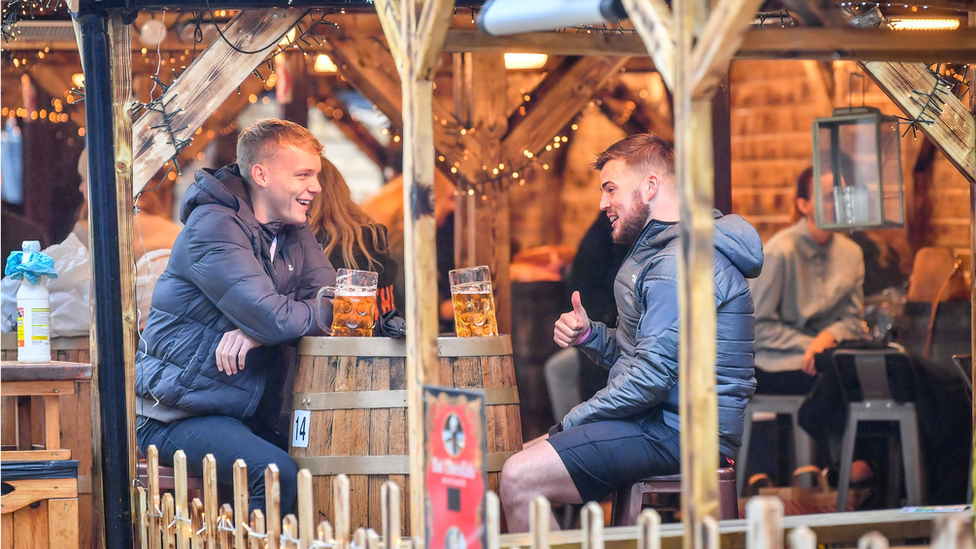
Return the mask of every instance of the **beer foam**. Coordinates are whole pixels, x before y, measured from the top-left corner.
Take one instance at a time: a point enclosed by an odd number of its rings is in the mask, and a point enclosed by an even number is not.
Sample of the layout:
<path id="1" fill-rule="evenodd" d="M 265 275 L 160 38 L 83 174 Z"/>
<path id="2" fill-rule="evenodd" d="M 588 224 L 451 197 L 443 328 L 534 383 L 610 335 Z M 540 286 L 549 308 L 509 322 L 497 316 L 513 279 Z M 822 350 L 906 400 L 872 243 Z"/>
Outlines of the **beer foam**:
<path id="1" fill-rule="evenodd" d="M 358 288 L 354 288 L 350 289 L 342 289 L 336 290 L 335 295 L 337 297 L 375 297 L 376 293 L 375 290 L 370 290 Z"/>
<path id="2" fill-rule="evenodd" d="M 452 294 L 467 294 L 472 295 L 476 294 L 481 295 L 490 295 L 492 291 L 491 288 L 490 283 L 484 282 L 472 282 L 474 283 L 458 284 L 451 287 Z"/>

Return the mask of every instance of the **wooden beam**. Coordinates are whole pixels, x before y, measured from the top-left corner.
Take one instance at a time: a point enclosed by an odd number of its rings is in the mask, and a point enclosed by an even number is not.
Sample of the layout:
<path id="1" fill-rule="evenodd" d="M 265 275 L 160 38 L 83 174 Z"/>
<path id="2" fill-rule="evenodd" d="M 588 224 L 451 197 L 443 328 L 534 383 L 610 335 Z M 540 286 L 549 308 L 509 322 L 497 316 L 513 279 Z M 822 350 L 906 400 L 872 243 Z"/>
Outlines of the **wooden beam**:
<path id="1" fill-rule="evenodd" d="M 173 117 L 170 124 L 177 139 L 187 139 L 202 126 L 210 115 L 267 56 L 277 44 L 276 40 L 303 16 L 302 10 L 241 11 L 222 31 L 227 40 L 216 40 L 182 73 L 163 95 L 163 101 L 169 114 L 184 109 Z M 134 125 L 133 148 L 135 159 L 133 178 L 133 192 L 139 192 L 150 179 L 176 152 L 171 137 L 164 127 L 159 127 L 163 122 L 163 113 L 149 111 L 143 114 Z M 239 53 L 228 42 L 240 49 L 258 53 Z"/>
<path id="2" fill-rule="evenodd" d="M 674 82 L 674 73 L 676 65 L 675 54 L 675 43 L 670 23 L 673 18 L 671 11 L 662 0 L 623 0 L 623 4 L 634 27 L 642 39 L 646 51 L 653 60 L 667 88 L 673 90 Z"/>
<path id="3" fill-rule="evenodd" d="M 213 140 L 218 138 L 229 127 L 234 124 L 240 113 L 250 105 L 249 96 L 253 94 L 258 95 L 264 91 L 264 83 L 256 78 L 246 78 L 239 87 L 240 93 L 236 90 L 230 94 L 220 107 L 216 109 L 194 136 L 193 142 L 186 147 L 181 154 L 181 164 L 186 161 L 193 161 Z"/>
<path id="4" fill-rule="evenodd" d="M 943 153 L 972 184 L 976 181 L 976 123 L 974 116 L 960 100 L 950 93 L 945 93 L 940 96 L 945 103 L 939 106 L 943 111 L 941 115 L 931 115 L 933 124 L 918 123 L 918 127 Z M 915 63 L 866 62 L 861 64 L 862 69 L 876 82 L 890 99 L 910 118 L 914 119 L 922 111 L 922 107 L 912 99 L 917 99 L 916 90 L 927 93 L 935 88 L 936 78 L 929 71 L 926 65 Z"/>
<path id="5" fill-rule="evenodd" d="M 536 154 L 548 144 L 557 131 L 564 127 L 589 102 L 596 91 L 603 87 L 608 78 L 617 73 L 626 62 L 628 58 L 596 57 L 587 57 L 579 60 L 554 83 L 547 90 L 542 96 L 537 96 L 534 103 L 516 127 L 510 129 L 501 146 L 501 157 L 506 166 L 513 167 L 520 166 L 525 163 L 525 149 Z"/>
<path id="6" fill-rule="evenodd" d="M 722 80 L 728 76 L 729 63 L 743 41 L 744 36 L 763 0 L 721 0 L 709 15 L 706 25 L 698 41 L 694 46 L 691 60 L 693 73 L 691 83 L 693 94 L 697 97 L 711 96 Z"/>
<path id="7" fill-rule="evenodd" d="M 787 59 L 846 60 L 866 61 L 870 60 L 926 62 L 937 60 L 945 62 L 966 62 L 976 57 L 976 29 L 961 29 L 953 31 L 900 31 L 885 29 L 865 29 L 794 27 L 790 28 L 754 28 L 746 30 L 740 47 L 731 54 L 736 59 Z M 530 33 L 510 36 L 494 37 L 475 30 L 450 30 L 445 41 L 445 51 L 458 52 L 518 52 L 568 56 L 585 55 L 646 57 L 648 53 L 640 37 L 632 34 Z"/>
<path id="8" fill-rule="evenodd" d="M 323 98 L 324 102 L 317 103 L 317 107 L 326 115 L 326 107 L 333 109 L 331 114 L 335 115 L 335 109 L 340 110 L 343 115 L 327 117 L 337 128 L 381 169 L 387 167 L 390 161 L 388 150 L 370 133 L 367 127 L 352 117 L 348 107 L 336 94 L 331 85 L 324 79 L 320 79 L 318 87 L 318 96 Z"/>
<path id="9" fill-rule="evenodd" d="M 595 96 L 602 101 L 601 110 L 614 122 L 622 126 L 626 133 L 630 134 L 637 133 L 652 132 L 664 139 L 674 141 L 674 132 L 671 122 L 661 117 L 655 109 L 647 107 L 643 99 L 623 82 L 619 82 L 611 88 L 604 87 Z"/>
<path id="10" fill-rule="evenodd" d="M 416 46 L 415 57 L 413 61 L 416 65 L 417 75 L 428 81 L 433 81 L 447 31 L 451 26 L 451 19 L 454 8 L 454 0 L 426 0 L 417 23 L 416 31 L 419 42 Z"/>

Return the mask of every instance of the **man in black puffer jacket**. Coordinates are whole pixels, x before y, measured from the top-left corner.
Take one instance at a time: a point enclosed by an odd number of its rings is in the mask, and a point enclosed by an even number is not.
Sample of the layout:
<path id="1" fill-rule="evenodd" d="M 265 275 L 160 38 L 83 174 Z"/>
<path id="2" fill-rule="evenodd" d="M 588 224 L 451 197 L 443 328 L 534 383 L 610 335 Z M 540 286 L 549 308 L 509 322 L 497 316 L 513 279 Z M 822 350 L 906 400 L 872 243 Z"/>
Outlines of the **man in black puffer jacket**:
<path id="1" fill-rule="evenodd" d="M 501 497 L 511 532 L 528 529 L 528 503 L 539 494 L 558 504 L 600 501 L 622 485 L 650 476 L 680 472 L 680 436 L 678 360 L 678 248 L 679 205 L 674 172 L 674 150 L 671 144 L 649 133 L 623 138 L 598 156 L 595 167 L 601 171 L 601 209 L 610 218 L 614 243 L 631 245 L 613 283 L 618 314 L 616 329 L 589 319 L 576 291 L 572 298 L 574 311 L 563 314 L 554 327 L 554 340 L 562 347 L 577 346 L 596 362 L 610 369 L 608 385 L 570 411 L 547 437 L 526 443 L 524 450 L 507 460 L 502 473 Z M 761 242 L 755 230 L 742 217 L 715 212 L 714 255 L 717 354 L 716 358 L 719 446 L 721 461 L 728 464 L 740 445 L 745 407 L 754 392 L 754 310 L 746 278 L 758 276 L 763 260 Z"/>
<path id="2" fill-rule="evenodd" d="M 320 287 L 335 284 L 335 272 L 316 241 L 306 220 L 308 205 L 321 188 L 317 180 L 322 146 L 307 129 L 291 122 L 265 118 L 243 130 L 238 143 L 238 163 L 216 171 L 200 170 L 183 200 L 181 216 L 184 227 L 175 242 L 168 265 L 156 284 L 147 324 L 137 353 L 136 384 L 139 448 L 145 453 L 149 445 L 157 446 L 162 464 L 171 464 L 175 450 L 185 451 L 190 474 L 201 474 L 203 457 L 214 454 L 219 484 L 233 484 L 233 462 L 241 457 L 247 463 L 252 509 L 264 509 L 264 469 L 273 462 L 280 470 L 282 513 L 289 513 L 297 496 L 295 463 L 285 450 L 269 441 L 275 437 L 272 427 L 281 403 L 281 391 L 286 371 L 284 346 L 316 331 L 315 296 Z"/>

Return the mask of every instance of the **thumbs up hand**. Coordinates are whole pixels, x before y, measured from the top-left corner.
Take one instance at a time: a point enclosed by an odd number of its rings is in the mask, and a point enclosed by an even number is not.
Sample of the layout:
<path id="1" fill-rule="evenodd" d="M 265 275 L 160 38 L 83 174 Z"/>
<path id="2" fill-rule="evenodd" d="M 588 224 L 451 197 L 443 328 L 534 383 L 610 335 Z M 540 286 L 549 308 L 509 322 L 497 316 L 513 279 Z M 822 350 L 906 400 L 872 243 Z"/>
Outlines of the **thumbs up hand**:
<path id="1" fill-rule="evenodd" d="M 566 348 L 578 344 L 584 335 L 589 331 L 591 323 L 583 306 L 580 299 L 580 295 L 577 290 L 572 296 L 573 311 L 562 314 L 555 324 L 554 329 L 554 341 L 561 347 Z"/>

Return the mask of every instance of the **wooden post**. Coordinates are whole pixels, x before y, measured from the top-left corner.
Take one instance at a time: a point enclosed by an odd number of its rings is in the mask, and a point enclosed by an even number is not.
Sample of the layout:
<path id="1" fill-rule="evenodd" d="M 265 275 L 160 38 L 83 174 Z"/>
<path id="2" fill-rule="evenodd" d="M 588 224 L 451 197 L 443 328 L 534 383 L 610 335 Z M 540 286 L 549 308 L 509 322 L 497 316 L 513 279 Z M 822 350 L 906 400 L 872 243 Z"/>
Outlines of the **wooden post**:
<path id="1" fill-rule="evenodd" d="M 501 524 L 500 501 L 497 495 L 492 491 L 488 491 L 486 495 L 486 513 L 487 545 L 486 549 L 500 549 L 500 534 Z"/>
<path id="2" fill-rule="evenodd" d="M 702 530 L 694 534 L 702 538 L 695 543 L 696 547 L 701 547 L 709 549 L 719 549 L 720 546 L 719 541 L 720 537 L 718 520 L 711 515 L 707 515 L 702 518 Z"/>
<path id="3" fill-rule="evenodd" d="M 976 544 L 973 527 L 974 519 L 972 514 L 955 513 L 951 514 L 938 516 L 934 522 L 931 549 L 973 549 Z"/>
<path id="4" fill-rule="evenodd" d="M 971 354 L 974 358 L 971 362 L 972 374 L 976 376 L 976 171 L 971 176 L 970 191 L 970 267 L 971 289 Z M 976 120 L 976 63 L 970 63 L 968 68 L 969 96 L 969 109 Z M 972 401 L 972 421 L 973 428 L 972 455 L 976 457 L 976 399 Z M 970 473 L 969 482 L 973 489 L 973 493 L 976 494 L 976 460 L 971 460 L 973 469 Z M 968 24 L 970 28 L 976 28 L 976 11 L 970 11 L 968 15 Z M 976 156 L 976 143 L 974 143 L 974 149 L 971 154 Z M 972 164 L 976 167 L 976 157 Z"/>
<path id="5" fill-rule="evenodd" d="M 644 509 L 638 517 L 637 549 L 661 549 L 661 534 L 660 532 L 661 522 L 660 516 L 655 509 Z"/>
<path id="6" fill-rule="evenodd" d="M 438 332 L 438 295 L 436 285 L 435 221 L 433 204 L 434 188 L 433 80 L 436 66 L 453 10 L 454 0 L 426 0 L 419 15 L 415 1 L 377 0 L 375 5 L 399 72 L 401 81 L 404 149 L 403 172 L 406 292 L 407 352 L 408 430 L 409 447 L 411 532 L 417 535 L 425 530 L 425 493 L 424 478 L 422 384 L 438 380 L 438 360 L 436 340 Z"/>
<path id="7" fill-rule="evenodd" d="M 134 520 L 136 527 L 136 546 L 140 549 L 147 549 L 148 545 L 147 526 L 147 498 L 146 491 L 143 487 L 139 486 L 136 490 Z"/>
<path id="8" fill-rule="evenodd" d="M 299 549 L 309 549 L 313 538 L 314 512 L 312 485 L 312 477 L 310 473 L 307 469 L 301 469 L 298 474 L 298 523 L 299 531 L 298 533 L 299 541 L 298 545 Z"/>
<path id="9" fill-rule="evenodd" d="M 276 465 L 272 463 L 268 465 L 265 471 L 265 502 L 267 541 L 267 549 L 277 549 L 281 532 L 280 503 L 280 490 L 279 471 Z"/>
<path id="10" fill-rule="evenodd" d="M 775 497 L 764 496 L 750 498 L 746 506 L 746 518 L 747 522 L 746 539 L 746 549 L 783 549 L 783 533 L 782 520 L 784 509 L 782 501 Z"/>
<path id="11" fill-rule="evenodd" d="M 176 523 L 175 528 L 177 545 L 178 549 L 189 549 L 189 540 L 188 531 L 189 519 L 186 454 L 181 450 L 177 450 L 174 454 L 173 460 L 174 464 L 174 483 Z"/>
<path id="12" fill-rule="evenodd" d="M 337 549 L 349 549 L 350 541 L 349 487 L 349 478 L 345 474 L 341 474 L 333 479 L 333 517 L 335 525 L 335 541 Z"/>
<path id="13" fill-rule="evenodd" d="M 598 503 L 590 501 L 586 504 L 581 511 L 582 540 L 581 549 L 604 549 L 603 529 L 604 529 L 603 509 Z"/>
<path id="14" fill-rule="evenodd" d="M 876 531 L 872 531 L 863 535 L 858 541 L 858 549 L 889 549 L 889 542 L 883 535 Z"/>
<path id="15" fill-rule="evenodd" d="M 162 510 L 159 487 L 158 455 L 158 451 L 155 445 L 150 445 L 147 450 L 147 474 L 149 514 L 149 549 L 160 549 L 161 516 Z"/>
<path id="16" fill-rule="evenodd" d="M 381 489 L 382 509 L 382 524 L 383 540 L 387 549 L 398 549 L 402 533 L 400 521 L 401 506 L 400 499 L 400 491 L 399 486 L 394 482 L 388 481 L 383 484 Z"/>
<path id="17" fill-rule="evenodd" d="M 207 454 L 203 461 L 203 480 L 204 490 L 206 538 L 207 548 L 216 547 L 217 537 L 218 508 L 219 504 L 218 499 L 216 462 L 213 454 Z"/>
<path id="18" fill-rule="evenodd" d="M 249 506 L 249 493 L 247 475 L 247 466 L 243 459 L 237 459 L 234 464 L 233 468 L 234 480 L 234 526 L 235 530 L 234 543 L 234 549 L 245 549 L 246 539 L 246 528 L 248 517 L 247 513 Z"/>
<path id="19" fill-rule="evenodd" d="M 320 545 L 326 543 L 333 543 L 334 539 L 332 527 L 328 521 L 321 521 L 316 529 L 316 536 L 315 541 Z"/>
<path id="20" fill-rule="evenodd" d="M 193 498 L 190 507 L 190 539 L 192 549 L 203 549 L 206 542 L 205 531 L 200 531 L 204 529 L 204 519 L 205 513 L 203 503 L 197 498 Z M 215 545 L 208 545 L 208 547 L 215 547 Z"/>
<path id="21" fill-rule="evenodd" d="M 297 549 L 298 545 L 296 541 L 298 538 L 298 521 L 294 514 L 287 514 L 282 522 L 281 549 Z"/>
<path id="22" fill-rule="evenodd" d="M 374 529 L 371 528 L 366 531 L 366 549 L 380 549 L 380 541 L 379 536 Z"/>
<path id="23" fill-rule="evenodd" d="M 790 541 L 790 549 L 817 549 L 817 541 L 816 534 L 809 528 L 805 526 L 799 526 L 792 530 L 789 537 Z"/>
<path id="24" fill-rule="evenodd" d="M 540 495 L 535 497 L 530 504 L 530 545 L 531 549 L 549 549 L 550 545 L 549 537 L 552 518 L 550 502 L 545 497 Z"/>
<path id="25" fill-rule="evenodd" d="M 266 545 L 264 541 L 267 537 L 265 533 L 265 521 L 264 514 L 259 510 L 253 510 L 250 516 L 250 529 L 251 531 L 248 535 L 249 545 L 249 549 L 265 549 Z"/>
<path id="26" fill-rule="evenodd" d="M 221 548 L 230 548 L 235 541 L 235 538 L 236 530 L 233 532 L 229 531 L 234 524 L 235 516 L 234 511 L 229 504 L 225 503 L 220 507 L 217 525 L 219 529 L 218 536 Z M 240 517 L 246 517 L 246 506 Z"/>
<path id="27" fill-rule="evenodd" d="M 353 543 L 357 549 L 364 548 L 366 547 L 366 542 L 367 536 L 366 529 L 360 526 L 355 532 L 353 539 Z"/>
<path id="28" fill-rule="evenodd" d="M 178 525 L 175 521 L 174 499 L 171 493 L 167 492 L 162 499 L 163 511 L 162 515 L 163 549 L 176 549 L 176 537 L 175 533 Z"/>
<path id="29" fill-rule="evenodd" d="M 488 265 L 491 273 L 499 333 L 511 333 L 511 286 L 509 268 L 511 254 L 508 179 L 496 177 L 499 172 L 506 173 L 501 167 L 509 160 L 502 159 L 501 142 L 508 129 L 507 81 L 503 53 L 487 54 L 459 53 L 455 54 L 455 115 L 466 135 L 470 131 L 481 144 L 480 169 L 475 172 L 476 180 L 467 183 L 482 186 L 484 190 L 474 194 L 460 193 L 456 199 L 455 220 L 455 263 L 457 268 Z"/>
<path id="30" fill-rule="evenodd" d="M 131 125 L 128 113 L 131 90 L 131 61 L 128 25 L 124 24 L 121 14 L 85 13 L 78 18 L 82 31 L 84 73 L 87 77 L 85 109 L 89 135 L 89 232 L 93 269 L 91 356 L 93 375 L 92 391 L 93 499 L 96 536 L 108 547 L 131 547 L 133 540 L 129 480 L 135 472 L 129 449 L 134 446 L 134 409 L 135 299 L 134 259 L 132 255 L 131 184 Z"/>

